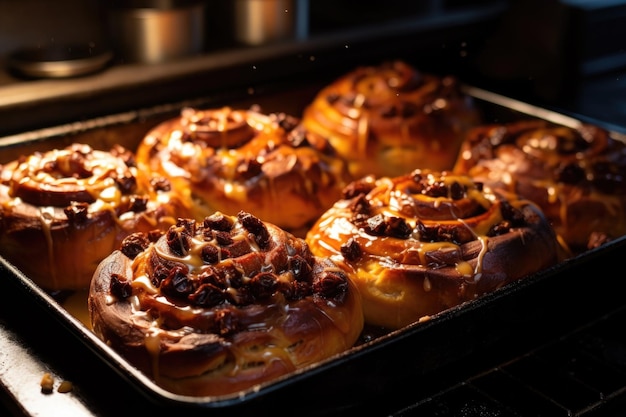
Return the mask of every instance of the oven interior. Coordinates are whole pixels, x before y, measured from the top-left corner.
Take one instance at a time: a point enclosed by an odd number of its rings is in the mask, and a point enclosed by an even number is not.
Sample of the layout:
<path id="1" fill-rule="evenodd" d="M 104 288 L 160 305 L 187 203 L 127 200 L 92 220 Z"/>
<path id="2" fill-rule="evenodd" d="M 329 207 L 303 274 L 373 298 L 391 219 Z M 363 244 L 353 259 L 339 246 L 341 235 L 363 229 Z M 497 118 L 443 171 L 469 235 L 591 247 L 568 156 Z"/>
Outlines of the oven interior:
<path id="1" fill-rule="evenodd" d="M 463 82 L 586 121 L 597 122 L 619 134 L 626 132 L 626 76 L 626 55 L 621 40 L 626 29 L 626 1 L 429 0 L 424 2 L 388 1 L 382 7 L 343 0 L 270 1 L 293 11 L 286 33 L 239 39 L 244 12 L 232 4 L 252 7 L 253 1 L 192 1 L 108 3 L 64 0 L 52 8 L 33 1 L 0 3 L 0 27 L 6 28 L 0 38 L 0 141 L 3 162 L 22 152 L 76 140 L 96 130 L 104 133 L 90 139 L 105 145 L 148 128 L 160 119 L 173 116 L 183 105 L 251 105 L 263 100 L 264 110 L 297 113 L 324 83 L 358 65 L 402 58 L 424 70 L 457 75 Z M 370 413 L 400 416 L 434 415 L 565 416 L 617 415 L 626 408 L 626 340 L 621 329 L 625 317 L 620 256 L 625 250 L 625 240 L 620 241 L 561 266 L 557 274 L 535 277 L 503 294 L 495 294 L 468 308 L 445 312 L 434 325 L 398 334 L 329 367 L 335 377 L 329 380 L 324 367 L 250 400 L 212 404 L 159 400 L 128 382 L 126 374 L 103 364 L 101 353 L 68 329 L 64 314 L 51 314 L 47 299 L 19 280 L 7 280 L 0 305 L 7 344 L 19 357 L 66 369 L 71 356 L 71 373 L 80 388 L 78 398 L 104 415 L 115 412 L 115 403 L 126 402 L 129 411 L 162 410 L 215 415 L 271 410 L 286 415 L 294 411 L 288 397 L 297 402 L 299 415 Z M 203 4 L 199 50 L 152 64 L 124 55 L 110 32 L 112 14 L 148 4 L 159 11 L 183 10 Z M 112 52 L 112 58 L 94 73 L 72 77 L 43 77 L 22 74 L 11 62 L 15 50 L 86 42 Z M 19 383 L 2 389 L 2 402 L 17 413 L 32 415 L 31 407 L 22 404 Z M 116 387 L 111 394 L 99 395 L 102 383 Z M 33 328 L 29 317 L 37 317 L 43 325 Z M 124 126 L 117 130 L 104 129 L 109 125 Z M 28 309 L 28 317 L 13 312 Z M 4 266 L 2 275 L 13 274 Z"/>

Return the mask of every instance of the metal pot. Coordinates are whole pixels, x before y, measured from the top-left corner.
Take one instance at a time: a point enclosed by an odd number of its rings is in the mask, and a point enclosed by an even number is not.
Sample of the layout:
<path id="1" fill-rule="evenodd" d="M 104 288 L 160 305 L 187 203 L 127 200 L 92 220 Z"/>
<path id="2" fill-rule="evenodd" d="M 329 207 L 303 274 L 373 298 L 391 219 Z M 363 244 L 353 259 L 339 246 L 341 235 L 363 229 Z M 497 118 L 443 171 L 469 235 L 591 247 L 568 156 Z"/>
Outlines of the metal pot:
<path id="1" fill-rule="evenodd" d="M 233 5 L 235 22 L 233 35 L 236 42 L 249 45 L 258 45 L 270 42 L 305 36 L 307 31 L 306 25 L 307 21 L 308 6 L 307 1 L 299 0 L 234 0 Z"/>
<path id="2" fill-rule="evenodd" d="M 109 6 L 109 20 L 110 36 L 119 60 L 124 62 L 160 63 L 203 52 L 205 33 L 205 7 L 204 2 L 197 0 L 136 0 L 111 2 Z"/>

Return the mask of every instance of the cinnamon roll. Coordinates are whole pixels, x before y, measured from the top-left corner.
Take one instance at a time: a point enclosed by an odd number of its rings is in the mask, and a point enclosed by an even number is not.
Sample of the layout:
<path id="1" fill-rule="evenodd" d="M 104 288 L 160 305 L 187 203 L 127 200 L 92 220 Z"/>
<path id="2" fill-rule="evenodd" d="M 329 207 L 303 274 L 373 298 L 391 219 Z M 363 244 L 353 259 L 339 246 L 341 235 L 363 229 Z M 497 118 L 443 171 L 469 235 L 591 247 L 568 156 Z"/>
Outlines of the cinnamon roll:
<path id="1" fill-rule="evenodd" d="M 480 118 L 471 98 L 462 92 L 458 80 L 451 76 L 442 77 L 421 72 L 403 61 L 393 61 L 374 66 L 359 67 L 332 82 L 321 90 L 303 112 L 302 123 L 309 130 L 327 138 L 340 155 L 348 161 L 351 173 L 356 178 L 371 174 L 377 176 L 394 176 L 406 174 L 417 168 L 441 170 L 451 169 L 456 159 L 463 136 L 468 127 L 476 125 Z"/>
<path id="2" fill-rule="evenodd" d="M 475 128 L 467 137 L 454 170 L 459 173 L 465 173 L 494 187 L 521 195 L 539 205 L 551 222 L 567 252 L 571 255 L 579 253 L 598 244 L 626 234 L 626 144 L 610 136 L 607 131 L 596 126 L 584 124 L 577 128 L 558 125 L 540 120 L 488 125 Z"/>
<path id="3" fill-rule="evenodd" d="M 201 110 L 188 108 L 182 110 L 180 117 L 169 120 L 157 126 L 147 134 L 137 150 L 138 164 L 149 171 L 157 172 L 179 182 L 179 187 L 187 189 L 198 206 L 197 219 L 217 211 L 232 215 L 243 209 L 262 219 L 294 233 L 299 233 L 307 227 L 341 195 L 341 190 L 350 180 L 346 164 L 321 137 L 309 134 L 298 123 L 298 119 L 284 114 L 263 114 L 256 109 L 240 110 L 225 107 Z"/>
<path id="4" fill-rule="evenodd" d="M 92 326 L 97 335 L 161 386 L 174 393 L 193 396 L 226 395 L 262 384 L 350 348 L 356 341 L 363 327 L 363 315 L 359 296 L 347 272 L 329 259 L 314 257 L 303 240 L 242 210 L 236 217 L 217 212 L 201 221 L 182 219 L 161 236 L 138 233 L 126 239 L 121 248 L 102 262 L 94 275 L 88 300 Z"/>
<path id="5" fill-rule="evenodd" d="M 97 150 L 85 144 L 75 143 L 65 148 L 42 152 L 37 152 L 0 166 L 0 253 L 40 286 L 48 290 L 70 290 L 87 288 L 98 263 L 118 247 L 124 237 L 136 231 L 166 230 L 181 216 L 190 215 L 190 203 L 176 193 L 167 179 L 138 173 L 132 152 L 118 146 L 109 151 Z"/>
<path id="6" fill-rule="evenodd" d="M 503 196 L 463 175 L 425 170 L 416 170 L 412 173 L 397 177 L 365 177 L 350 184 L 345 190 L 343 198 L 324 214 L 308 233 L 306 239 L 314 255 L 331 257 L 334 261 L 346 264 L 355 271 L 355 281 L 362 297 L 366 323 L 391 329 L 397 329 L 493 291 L 502 286 L 554 264 L 558 259 L 557 244 L 554 232 L 537 206 L 526 200 Z"/>

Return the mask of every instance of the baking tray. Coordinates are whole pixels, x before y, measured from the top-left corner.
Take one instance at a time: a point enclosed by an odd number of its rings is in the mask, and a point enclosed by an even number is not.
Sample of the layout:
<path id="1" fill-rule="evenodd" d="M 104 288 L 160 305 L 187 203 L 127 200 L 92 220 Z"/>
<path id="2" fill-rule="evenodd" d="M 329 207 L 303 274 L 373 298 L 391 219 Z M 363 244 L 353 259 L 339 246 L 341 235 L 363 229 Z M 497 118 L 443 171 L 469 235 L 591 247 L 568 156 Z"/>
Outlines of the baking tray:
<path id="1" fill-rule="evenodd" d="M 0 263 L 12 285 L 31 303 L 36 304 L 63 327 L 66 333 L 62 336 L 79 340 L 102 362 L 125 380 L 142 398 L 159 407 L 203 413 L 210 409 L 212 415 L 271 409 L 274 415 L 289 414 L 294 410 L 287 404 L 298 404 L 299 415 L 306 414 L 303 410 L 316 414 L 323 410 L 354 410 L 356 403 L 374 412 L 377 399 L 383 398 L 388 402 L 408 394 L 426 397 L 470 375 L 486 362 L 492 364 L 573 330 L 595 317 L 608 313 L 624 304 L 620 295 L 619 259 L 626 249 L 625 236 L 506 286 L 496 291 L 433 316 L 429 321 L 418 323 L 396 331 L 381 333 L 366 328 L 362 342 L 350 350 L 277 379 L 231 395 L 212 397 L 191 397 L 174 394 L 163 389 L 131 365 L 94 335 L 85 324 L 79 308 L 71 307 L 67 301 L 86 294 L 47 293 L 0 256 Z M 11 160 L 24 153 L 61 147 L 74 142 L 88 143 L 104 150 L 117 142 L 133 150 L 145 132 L 161 121 L 174 116 L 185 106 L 207 107 L 221 105 L 241 107 L 257 104 L 265 111 L 283 111 L 297 115 L 321 86 L 308 85 L 277 92 L 259 90 L 254 96 L 238 95 L 214 97 L 147 108 L 1 138 L 2 162 Z M 538 118 L 570 126 L 580 124 L 579 118 L 535 106 L 470 86 L 465 86 L 466 91 L 475 98 L 486 122 L 504 123 L 525 118 Z M 614 137 L 624 141 L 623 133 L 610 131 Z"/>

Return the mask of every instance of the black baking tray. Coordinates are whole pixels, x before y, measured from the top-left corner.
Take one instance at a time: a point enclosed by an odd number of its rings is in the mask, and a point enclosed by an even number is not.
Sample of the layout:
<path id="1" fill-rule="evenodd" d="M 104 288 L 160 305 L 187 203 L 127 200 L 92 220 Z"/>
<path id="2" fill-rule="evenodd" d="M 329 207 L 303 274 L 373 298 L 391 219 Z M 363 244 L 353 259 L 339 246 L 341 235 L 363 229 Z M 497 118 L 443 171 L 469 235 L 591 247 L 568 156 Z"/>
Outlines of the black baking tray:
<path id="1" fill-rule="evenodd" d="M 191 397 L 174 394 L 161 388 L 131 365 L 94 335 L 75 312 L 67 310 L 67 294 L 48 294 L 0 256 L 0 265 L 11 286 L 23 295 L 26 303 L 32 303 L 64 328 L 63 337 L 78 340 L 100 361 L 116 373 L 144 400 L 162 410 L 173 409 L 208 415 L 230 415 L 234 412 L 259 412 L 271 410 L 273 415 L 288 415 L 294 412 L 292 404 L 298 404 L 298 415 L 317 414 L 332 410 L 376 412 L 379 404 L 392 402 L 400 407 L 404 397 L 425 398 L 469 376 L 476 371 L 573 331 L 595 317 L 610 313 L 624 304 L 621 290 L 623 275 L 620 258 L 626 251 L 626 236 L 613 241 L 513 283 L 496 291 L 433 316 L 430 320 L 388 333 L 367 333 L 365 339 L 352 349 L 273 381 L 230 395 L 214 397 Z M 243 108 L 257 103 L 265 111 L 282 111 L 297 115 L 320 86 L 311 85 L 264 93 L 262 89 L 253 97 L 238 96 L 214 97 L 147 108 L 1 138 L 2 162 L 10 161 L 22 154 L 59 147 L 75 142 L 83 142 L 105 150 L 116 142 L 133 149 L 146 131 L 161 121 L 174 116 L 185 106 L 206 107 L 224 105 Z M 483 114 L 484 121 L 499 123 L 530 118 L 538 118 L 573 127 L 581 122 L 579 118 L 538 107 L 471 86 L 465 86 L 466 91 L 474 97 Z M 605 126 L 617 139 L 624 140 L 624 135 Z"/>

